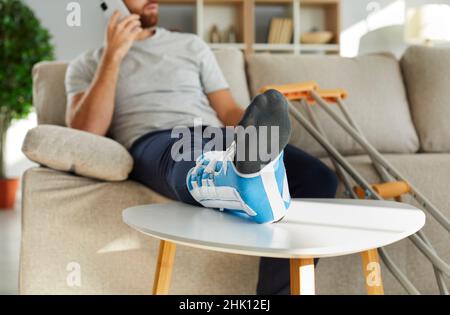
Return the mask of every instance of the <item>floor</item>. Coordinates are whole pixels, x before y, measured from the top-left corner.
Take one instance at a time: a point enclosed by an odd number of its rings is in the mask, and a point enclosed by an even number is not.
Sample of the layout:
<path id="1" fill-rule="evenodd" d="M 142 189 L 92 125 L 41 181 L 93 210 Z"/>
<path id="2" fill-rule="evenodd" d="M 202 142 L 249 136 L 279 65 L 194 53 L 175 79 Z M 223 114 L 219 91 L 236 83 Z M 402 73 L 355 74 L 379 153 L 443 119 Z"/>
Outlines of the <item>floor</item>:
<path id="1" fill-rule="evenodd" d="M 20 196 L 19 196 L 14 210 L 0 210 L 0 295 L 11 295 L 18 294 L 19 257 L 21 232 Z"/>

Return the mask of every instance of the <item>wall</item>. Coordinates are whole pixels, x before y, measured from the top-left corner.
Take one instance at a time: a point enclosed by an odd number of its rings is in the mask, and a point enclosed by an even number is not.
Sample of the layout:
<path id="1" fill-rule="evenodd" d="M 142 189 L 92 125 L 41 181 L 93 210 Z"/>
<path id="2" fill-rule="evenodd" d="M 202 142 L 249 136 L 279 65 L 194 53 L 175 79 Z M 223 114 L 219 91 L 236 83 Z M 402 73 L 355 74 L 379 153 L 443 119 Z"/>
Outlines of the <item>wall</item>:
<path id="1" fill-rule="evenodd" d="M 376 1 L 366 0 L 342 0 L 342 29 L 341 40 L 342 44 L 341 53 L 344 56 L 351 57 L 356 56 L 359 52 L 364 53 L 384 50 L 393 52 L 397 55 L 401 55 L 406 46 L 403 40 L 403 25 L 405 21 L 406 13 L 409 8 L 427 4 L 437 3 L 450 5 L 450 0 L 380 0 Z"/>
<path id="2" fill-rule="evenodd" d="M 57 57 L 61 60 L 69 60 L 73 58 L 81 52 L 85 50 L 99 46 L 103 43 L 103 31 L 106 24 L 104 16 L 98 7 L 99 0 L 81 0 L 73 1 L 81 4 L 82 12 L 81 27 L 68 27 L 66 21 L 67 14 L 70 13 L 66 9 L 68 3 L 73 2 L 69 0 L 24 0 L 29 6 L 33 8 L 36 14 L 41 20 L 44 26 L 50 30 L 54 38 L 54 42 L 56 46 Z"/>

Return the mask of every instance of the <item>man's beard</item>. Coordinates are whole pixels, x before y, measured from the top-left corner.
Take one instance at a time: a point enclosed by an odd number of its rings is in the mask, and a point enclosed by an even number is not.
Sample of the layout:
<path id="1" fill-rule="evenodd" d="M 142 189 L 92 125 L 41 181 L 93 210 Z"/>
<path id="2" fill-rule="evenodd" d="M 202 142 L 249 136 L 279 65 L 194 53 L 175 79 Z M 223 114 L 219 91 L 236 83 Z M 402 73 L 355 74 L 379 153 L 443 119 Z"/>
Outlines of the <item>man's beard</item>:
<path id="1" fill-rule="evenodd" d="M 151 14 L 149 15 L 141 15 L 141 19 L 142 27 L 145 28 L 149 28 L 157 26 L 159 18 L 158 19 L 158 15 Z"/>

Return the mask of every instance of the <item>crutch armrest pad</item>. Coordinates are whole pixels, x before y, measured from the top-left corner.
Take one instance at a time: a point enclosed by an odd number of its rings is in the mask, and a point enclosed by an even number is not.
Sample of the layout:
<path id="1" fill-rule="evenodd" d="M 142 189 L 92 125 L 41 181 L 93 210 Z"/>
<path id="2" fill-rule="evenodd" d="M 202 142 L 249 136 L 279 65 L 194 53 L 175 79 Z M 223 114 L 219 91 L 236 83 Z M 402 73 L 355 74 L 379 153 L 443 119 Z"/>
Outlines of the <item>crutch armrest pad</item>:
<path id="1" fill-rule="evenodd" d="M 296 83 L 291 84 L 281 85 L 270 85 L 263 87 L 260 91 L 262 94 L 268 90 L 273 89 L 278 91 L 284 95 L 288 100 L 298 100 L 306 98 L 312 90 L 318 90 L 318 84 L 313 81 L 308 82 Z"/>
<path id="2" fill-rule="evenodd" d="M 399 181 L 395 182 L 389 182 L 377 184 L 373 184 L 371 185 L 374 191 L 378 194 L 384 199 L 396 198 L 400 197 L 405 194 L 409 193 L 411 190 L 410 186 L 407 182 L 403 181 Z M 365 199 L 365 191 L 360 187 L 358 186 L 354 188 L 354 192 L 357 194 L 360 199 Z"/>

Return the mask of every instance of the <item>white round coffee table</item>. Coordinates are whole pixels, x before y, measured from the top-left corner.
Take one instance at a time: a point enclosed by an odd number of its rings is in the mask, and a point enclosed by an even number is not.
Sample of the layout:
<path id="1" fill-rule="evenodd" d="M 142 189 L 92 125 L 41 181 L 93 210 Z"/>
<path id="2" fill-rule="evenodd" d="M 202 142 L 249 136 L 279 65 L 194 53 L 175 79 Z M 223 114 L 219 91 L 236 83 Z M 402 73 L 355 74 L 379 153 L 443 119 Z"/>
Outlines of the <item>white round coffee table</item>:
<path id="1" fill-rule="evenodd" d="M 138 206 L 127 209 L 123 212 L 123 219 L 126 224 L 143 233 L 161 240 L 153 290 L 153 294 L 168 294 L 175 252 L 176 244 L 229 253 L 258 256 L 289 258 L 291 267 L 291 294 L 314 294 L 314 258 L 331 257 L 358 253 L 362 253 L 364 272 L 367 278 L 370 273 L 371 282 L 366 281 L 368 294 L 383 294 L 383 289 L 377 248 L 391 244 L 412 235 L 422 228 L 425 223 L 425 216 L 422 211 L 406 204 L 396 202 L 359 200 L 319 199 L 298 199 L 294 201 L 286 216 L 282 221 L 274 224 L 257 224 L 226 212 L 178 203 L 156 204 Z M 373 282 L 375 272 L 377 280 Z"/>

